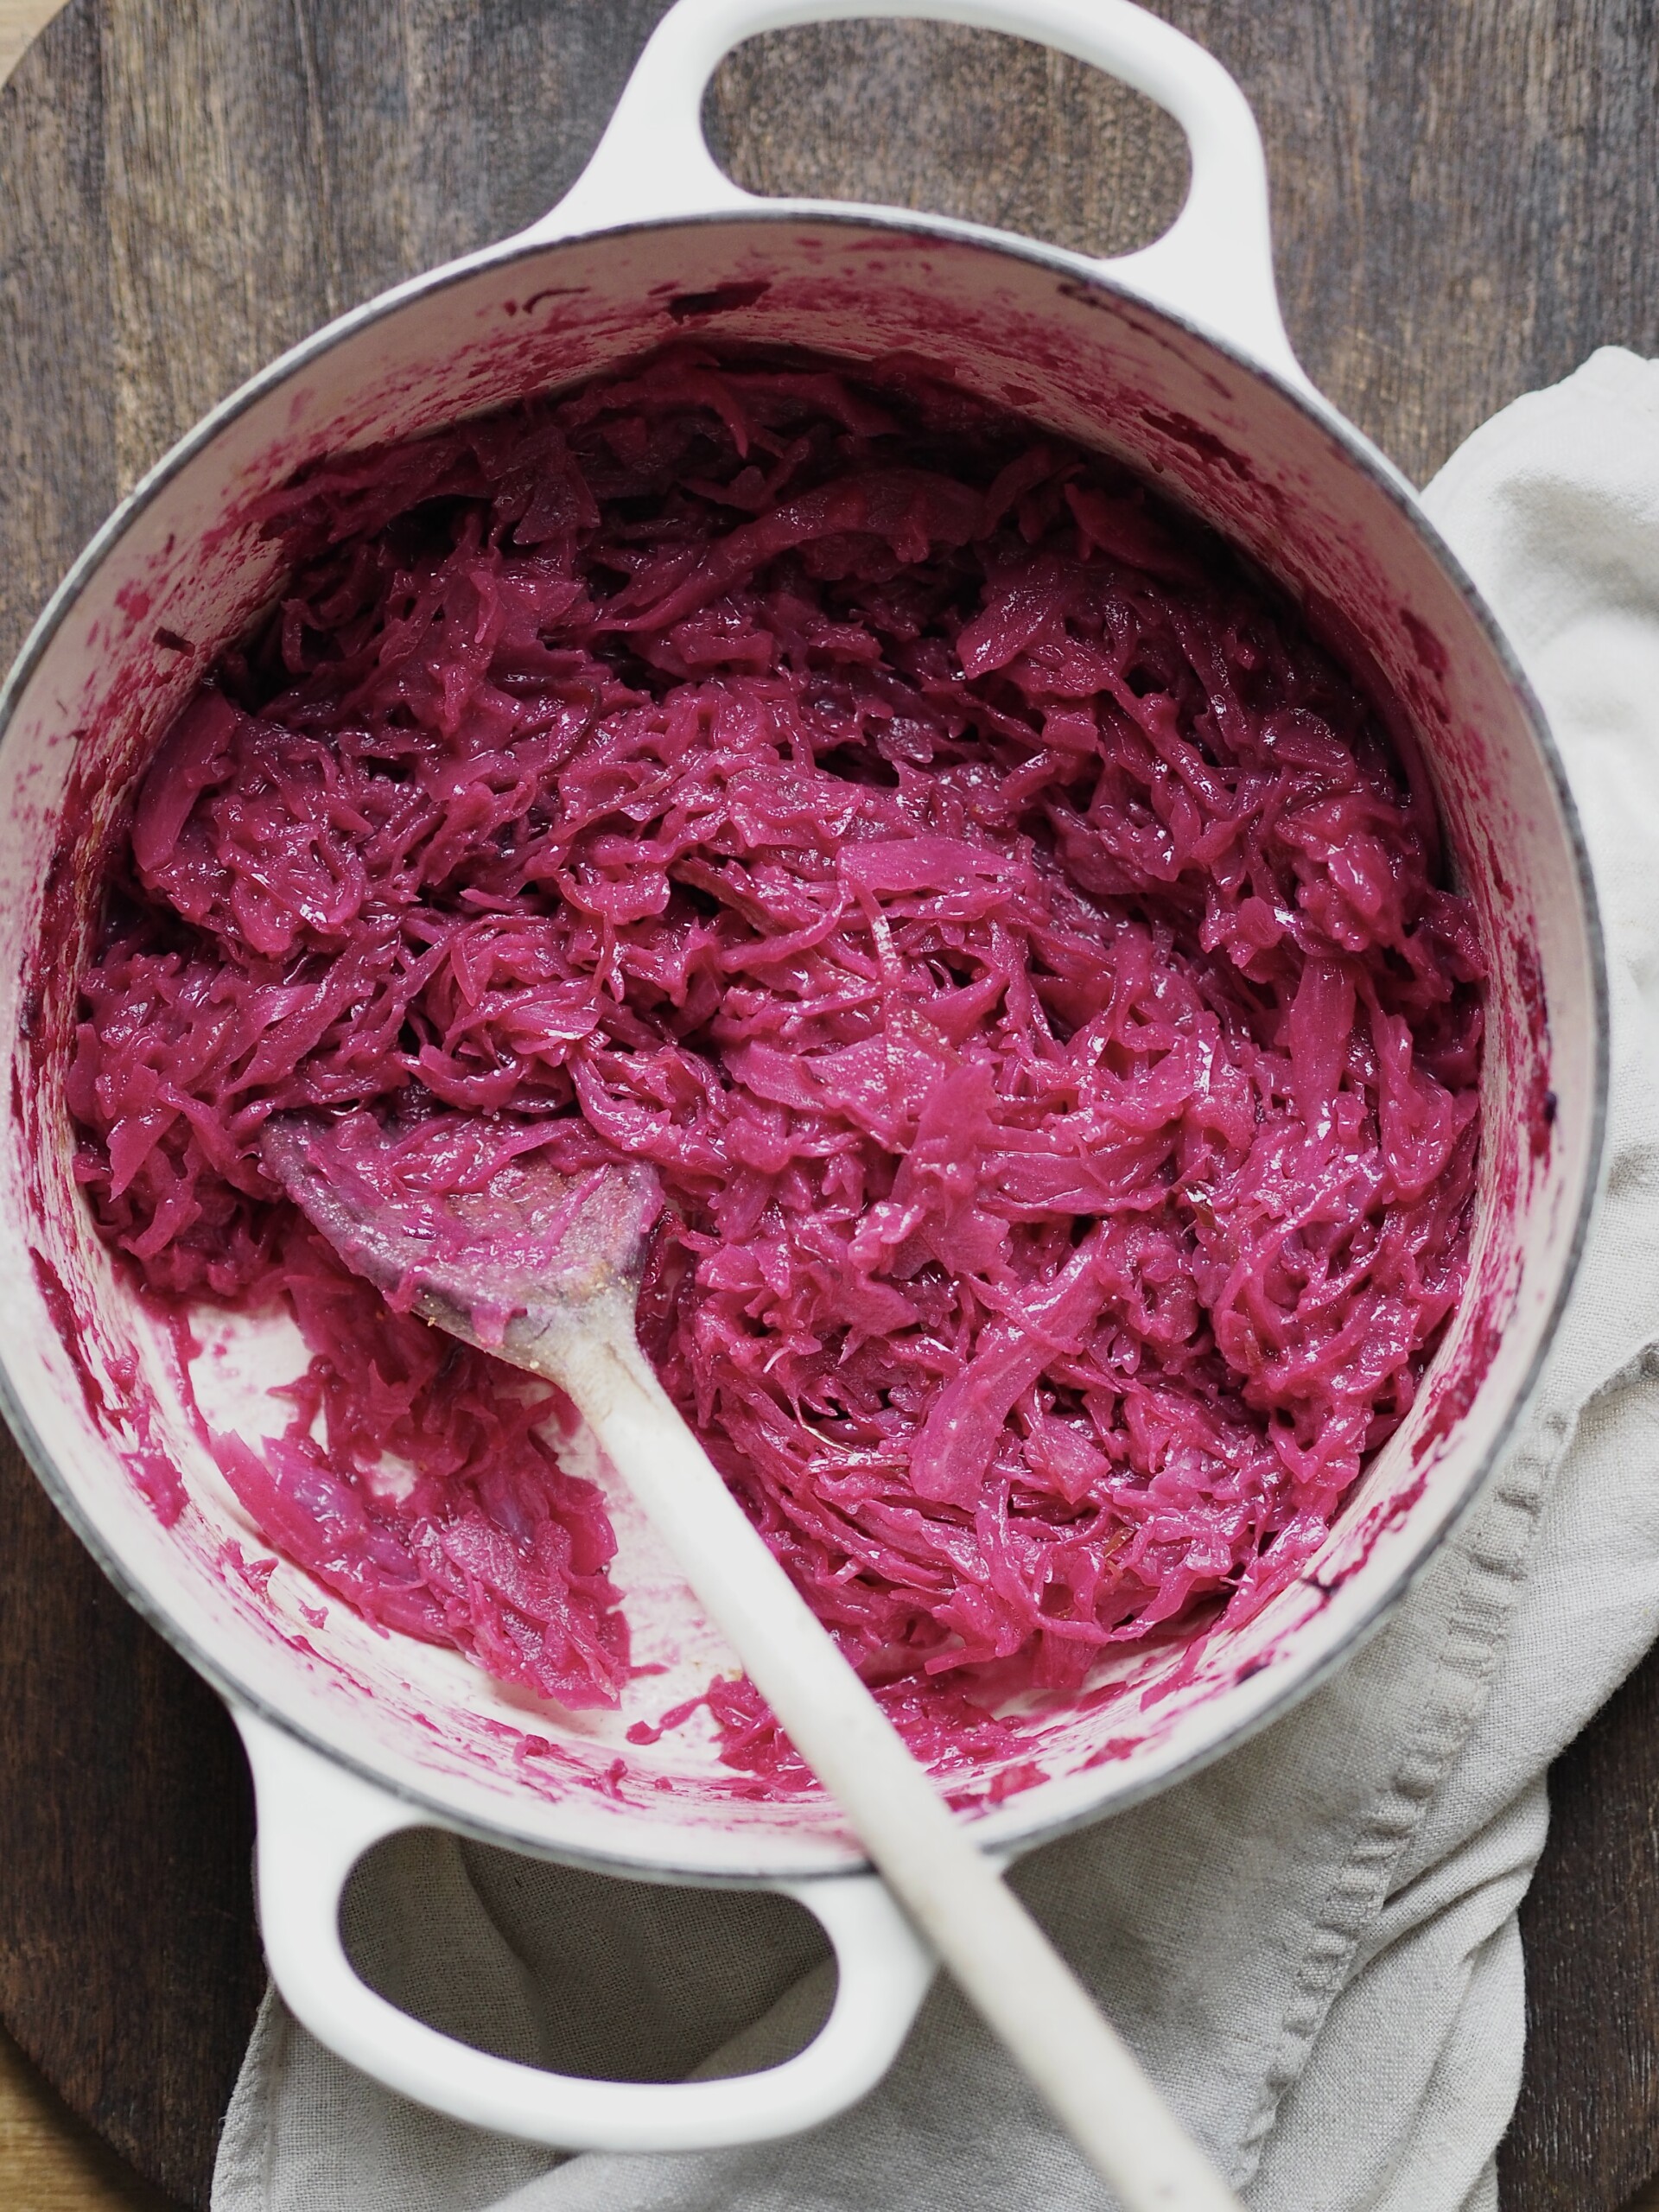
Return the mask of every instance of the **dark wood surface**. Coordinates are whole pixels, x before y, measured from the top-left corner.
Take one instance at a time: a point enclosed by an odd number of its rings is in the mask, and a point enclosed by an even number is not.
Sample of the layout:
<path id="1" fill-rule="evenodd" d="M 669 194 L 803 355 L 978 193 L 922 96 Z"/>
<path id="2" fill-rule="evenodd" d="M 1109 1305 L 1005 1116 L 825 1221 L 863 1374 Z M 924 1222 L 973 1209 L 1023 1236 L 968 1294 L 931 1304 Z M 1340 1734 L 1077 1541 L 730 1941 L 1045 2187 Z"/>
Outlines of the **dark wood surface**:
<path id="1" fill-rule="evenodd" d="M 661 5 L 652 0 L 70 0 L 0 95 L 0 655 L 9 657 L 58 574 L 124 487 L 196 415 L 285 343 L 388 282 L 532 219 L 576 173 Z M 1485 414 L 1609 341 L 1659 353 L 1659 29 L 1649 0 L 1167 0 L 1163 10 L 1213 48 L 1244 84 L 1268 137 L 1286 314 L 1299 352 L 1325 390 L 1420 480 Z M 216 1702 L 109 1592 L 7 1445 L 0 1448 L 0 2014 L 71 2106 L 181 2203 L 205 2203 L 214 2141 L 260 1980 L 249 1891 L 250 1808 L 238 1751 Z M 1179 203 L 1185 157 L 1173 125 L 1091 73 L 1026 47 L 933 27 L 857 25 L 769 37 L 728 62 L 709 99 L 710 136 L 742 182 L 925 205 L 1100 251 L 1149 238 Z M 1650 1662 L 1556 1770 L 1553 1840 L 1524 1916 L 1531 1992 L 1527 2082 L 1503 2164 L 1505 2212 L 1613 2212 L 1659 2162 L 1659 1669 Z"/>

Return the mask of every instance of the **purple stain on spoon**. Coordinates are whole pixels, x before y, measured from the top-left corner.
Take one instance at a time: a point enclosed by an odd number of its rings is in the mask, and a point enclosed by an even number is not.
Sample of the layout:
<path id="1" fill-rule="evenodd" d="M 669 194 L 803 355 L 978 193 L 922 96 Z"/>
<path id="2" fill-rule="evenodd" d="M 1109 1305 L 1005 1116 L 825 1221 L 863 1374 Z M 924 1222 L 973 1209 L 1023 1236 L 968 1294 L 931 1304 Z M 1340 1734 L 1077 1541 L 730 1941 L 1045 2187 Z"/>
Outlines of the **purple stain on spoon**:
<path id="1" fill-rule="evenodd" d="M 663 1210 L 662 1189 L 653 1171 L 641 1162 L 561 1173 L 539 1155 L 546 1129 L 460 1114 L 437 1115 L 406 1125 L 383 1120 L 365 1108 L 346 1115 L 296 1112 L 277 1115 L 267 1124 L 260 1147 L 264 1164 L 349 1268 L 375 1285 L 396 1311 L 416 1313 L 491 1351 L 501 1351 L 514 1324 L 531 1324 L 550 1307 L 588 1301 L 613 1285 L 632 1301 L 644 1266 L 649 1231 Z"/>

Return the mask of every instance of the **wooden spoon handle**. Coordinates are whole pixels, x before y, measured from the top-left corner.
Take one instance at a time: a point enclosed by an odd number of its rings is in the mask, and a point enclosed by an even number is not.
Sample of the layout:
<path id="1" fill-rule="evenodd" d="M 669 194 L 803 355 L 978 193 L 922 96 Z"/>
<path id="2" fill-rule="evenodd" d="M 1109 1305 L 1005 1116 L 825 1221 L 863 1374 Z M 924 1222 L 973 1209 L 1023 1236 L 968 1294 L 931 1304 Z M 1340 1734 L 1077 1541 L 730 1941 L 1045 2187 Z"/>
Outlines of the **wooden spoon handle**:
<path id="1" fill-rule="evenodd" d="M 632 1312 L 618 1304 L 545 1339 L 541 1364 L 570 1395 L 671 1551 L 706 1611 L 731 1643 L 804 1760 L 840 1806 L 889 1887 L 1051 2107 L 1084 2155 L 1132 2212 L 1239 2212 L 1238 2203 L 1059 1955 L 957 1821 L 864 1685 L 786 1576 L 661 1387 L 634 1340 Z"/>

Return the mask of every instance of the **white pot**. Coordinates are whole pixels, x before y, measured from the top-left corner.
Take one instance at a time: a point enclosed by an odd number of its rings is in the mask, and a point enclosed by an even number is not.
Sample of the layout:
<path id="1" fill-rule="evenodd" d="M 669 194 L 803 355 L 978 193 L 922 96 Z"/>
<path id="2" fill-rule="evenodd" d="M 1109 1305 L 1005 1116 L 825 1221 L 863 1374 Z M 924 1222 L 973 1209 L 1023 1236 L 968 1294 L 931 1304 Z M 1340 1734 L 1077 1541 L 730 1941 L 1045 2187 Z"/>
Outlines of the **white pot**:
<path id="1" fill-rule="evenodd" d="M 810 1805 L 735 1799 L 708 1738 L 685 1730 L 637 1749 L 624 1732 L 702 1686 L 725 1656 L 625 1507 L 618 1571 L 640 1655 L 670 1663 L 602 1719 L 530 1709 L 454 1654 L 378 1636 L 283 1564 L 263 1590 L 226 1563 L 260 1547 L 182 1406 L 170 1340 L 117 1278 L 73 1185 L 60 1072 L 107 836 L 161 731 L 212 657 L 273 594 L 279 554 L 245 518 L 250 500 L 318 455 L 410 434 L 601 372 L 676 335 L 788 342 L 857 360 L 909 350 L 1064 435 L 1121 456 L 1225 532 L 1290 588 L 1370 684 L 1396 702 L 1399 741 L 1422 753 L 1492 961 L 1478 1219 L 1470 1289 L 1410 1419 L 1376 1458 L 1304 1577 L 1147 1704 L 1141 1693 L 1177 1672 L 1169 1653 L 1126 1660 L 1122 1696 L 1055 1716 L 1036 1755 L 1052 1778 L 973 1816 L 986 1850 L 1011 1856 L 1154 1790 L 1241 1740 L 1339 1661 L 1404 1589 L 1478 1490 L 1537 1372 L 1570 1282 L 1593 1192 L 1605 1091 L 1605 988 L 1592 887 L 1570 801 L 1544 724 L 1495 625 L 1399 474 L 1309 387 L 1285 340 L 1273 289 L 1262 152 L 1245 100 L 1212 58 L 1125 0 L 899 0 L 885 8 L 1035 37 L 1113 72 L 1172 111 L 1192 141 L 1192 189 L 1173 230 L 1149 250 L 1107 264 L 960 223 L 886 209 L 753 200 L 713 167 L 697 120 L 707 79 L 728 49 L 762 29 L 871 12 L 872 0 L 682 0 L 652 39 L 589 168 L 556 213 L 522 235 L 402 286 L 296 348 L 214 411 L 139 486 L 87 549 L 37 625 L 0 701 L 0 996 L 16 1047 L 0 1195 L 5 1260 L 0 1382 L 10 1421 L 50 1493 L 124 1592 L 225 1696 L 247 1740 L 258 1792 L 261 1923 L 274 1974 L 293 2009 L 323 2041 L 392 2088 L 467 2120 L 563 2146 L 668 2150 L 762 2139 L 820 2121 L 866 2090 L 892 2061 L 932 1966 L 833 1817 Z M 376 1839 L 426 1822 L 567 1861 L 652 1878 L 770 1885 L 806 1903 L 836 1944 L 840 1993 L 819 2039 L 784 2066 L 737 2080 L 662 2086 L 571 2081 L 465 2049 L 396 2011 L 356 1979 L 337 1932 L 342 1882 Z M 257 1385 L 302 1364 L 296 1344 L 211 1316 L 231 1349 L 197 1370 L 219 1419 L 268 1429 Z M 166 1529 L 143 1493 L 156 1459 L 183 1471 L 189 1504 Z"/>

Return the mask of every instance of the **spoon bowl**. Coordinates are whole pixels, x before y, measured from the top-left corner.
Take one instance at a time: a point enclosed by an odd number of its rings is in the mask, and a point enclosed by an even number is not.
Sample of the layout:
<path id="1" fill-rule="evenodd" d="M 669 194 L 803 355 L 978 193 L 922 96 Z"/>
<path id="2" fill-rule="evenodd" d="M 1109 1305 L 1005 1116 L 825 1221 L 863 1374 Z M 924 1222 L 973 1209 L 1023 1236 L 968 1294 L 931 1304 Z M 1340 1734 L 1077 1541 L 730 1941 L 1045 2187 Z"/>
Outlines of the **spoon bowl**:
<path id="1" fill-rule="evenodd" d="M 534 1346 L 563 1311 L 606 1298 L 625 1298 L 631 1312 L 645 1263 L 649 1232 L 664 1209 L 663 1192 L 653 1170 L 639 1161 L 563 1173 L 545 1159 L 546 1130 L 448 1114 L 400 1125 L 361 1109 L 344 1115 L 294 1111 L 272 1116 L 262 1138 L 262 1162 L 353 1271 L 376 1285 L 396 1311 L 408 1311 L 515 1364 L 535 1369 Z"/>

